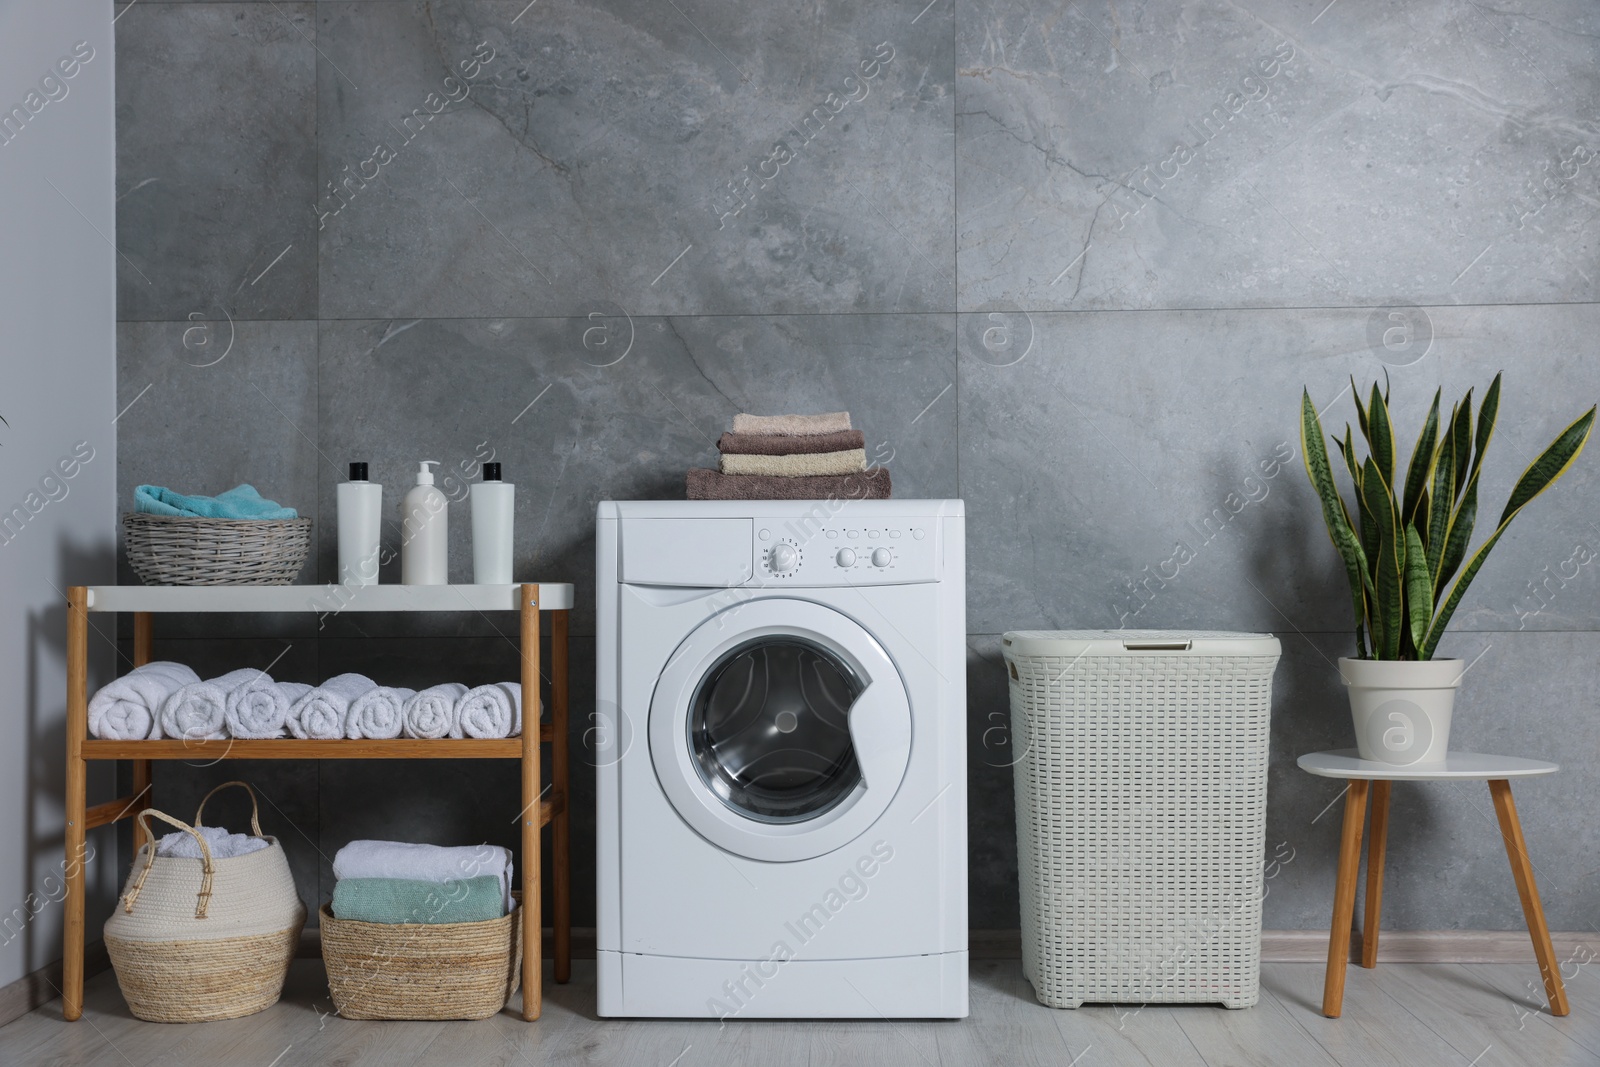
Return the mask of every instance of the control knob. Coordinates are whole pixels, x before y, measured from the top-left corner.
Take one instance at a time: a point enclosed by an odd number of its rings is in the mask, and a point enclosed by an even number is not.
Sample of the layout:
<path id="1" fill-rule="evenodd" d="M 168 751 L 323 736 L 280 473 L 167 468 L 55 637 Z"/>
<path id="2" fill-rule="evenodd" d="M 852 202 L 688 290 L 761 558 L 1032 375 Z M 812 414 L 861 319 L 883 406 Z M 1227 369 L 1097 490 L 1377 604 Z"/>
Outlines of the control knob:
<path id="1" fill-rule="evenodd" d="M 852 549 L 844 548 L 839 550 L 836 556 L 836 562 L 839 567 L 853 567 L 857 560 L 856 554 Z"/>
<path id="2" fill-rule="evenodd" d="M 799 560 L 799 554 L 796 548 L 786 543 L 780 543 L 773 546 L 769 557 L 771 569 L 777 573 L 786 573 L 795 569 Z"/>
<path id="3" fill-rule="evenodd" d="M 893 559 L 891 551 L 887 548 L 878 548 L 873 550 L 871 557 L 871 561 L 874 566 L 881 568 L 886 568 L 892 563 Z"/>

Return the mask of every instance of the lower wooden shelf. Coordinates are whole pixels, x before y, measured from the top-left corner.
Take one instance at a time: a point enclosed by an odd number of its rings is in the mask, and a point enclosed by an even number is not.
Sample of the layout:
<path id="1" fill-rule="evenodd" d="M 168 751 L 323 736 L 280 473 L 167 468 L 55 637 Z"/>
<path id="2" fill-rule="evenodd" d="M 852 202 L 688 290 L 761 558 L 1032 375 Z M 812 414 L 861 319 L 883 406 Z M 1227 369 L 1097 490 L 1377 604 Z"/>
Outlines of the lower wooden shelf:
<path id="1" fill-rule="evenodd" d="M 522 737 L 483 739 L 415 739 L 403 738 L 380 740 L 225 739 L 200 741 L 175 739 L 134 741 L 86 740 L 81 743 L 82 759 L 94 760 L 331 759 L 428 759 L 523 758 Z M 550 740 L 551 726 L 544 724 L 540 727 L 541 740 Z"/>

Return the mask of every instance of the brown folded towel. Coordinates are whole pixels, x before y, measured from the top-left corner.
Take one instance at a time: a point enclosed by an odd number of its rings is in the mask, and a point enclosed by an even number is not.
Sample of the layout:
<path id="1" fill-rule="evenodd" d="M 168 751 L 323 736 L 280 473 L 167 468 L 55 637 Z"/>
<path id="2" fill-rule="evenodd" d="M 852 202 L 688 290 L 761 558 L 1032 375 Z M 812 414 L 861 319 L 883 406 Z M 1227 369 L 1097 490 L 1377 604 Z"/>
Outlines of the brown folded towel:
<path id="1" fill-rule="evenodd" d="M 762 416 L 740 413 L 735 415 L 732 429 L 735 434 L 758 434 L 796 436 L 812 436 L 852 429 L 849 412 L 834 412 L 807 415 L 792 414 L 769 416 Z"/>
<path id="2" fill-rule="evenodd" d="M 718 471 L 702 468 L 689 468 L 686 481 L 687 498 L 691 500 L 751 500 L 774 499 L 813 500 L 838 499 L 889 499 L 891 491 L 890 471 L 886 468 L 872 467 L 863 472 L 846 475 L 811 476 L 725 475 Z"/>
<path id="3" fill-rule="evenodd" d="M 782 436 L 778 435 L 723 433 L 717 443 L 718 450 L 724 454 L 757 455 L 784 455 L 833 452 L 865 448 L 864 432 L 857 430 L 845 430 L 832 433 L 803 436 Z"/>

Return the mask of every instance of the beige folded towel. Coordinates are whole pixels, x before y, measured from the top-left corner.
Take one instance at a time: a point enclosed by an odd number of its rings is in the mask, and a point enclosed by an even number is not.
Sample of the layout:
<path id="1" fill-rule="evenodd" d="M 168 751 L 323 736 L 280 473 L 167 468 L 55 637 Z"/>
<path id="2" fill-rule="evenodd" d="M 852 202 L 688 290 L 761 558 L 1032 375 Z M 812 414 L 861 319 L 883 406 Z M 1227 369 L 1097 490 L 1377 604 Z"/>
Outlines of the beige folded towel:
<path id="1" fill-rule="evenodd" d="M 778 455 L 759 455 L 725 454 L 721 456 L 721 472 L 730 475 L 813 476 L 850 474 L 866 470 L 866 458 L 864 448 L 825 453 Z"/>
<path id="2" fill-rule="evenodd" d="M 794 436 L 805 436 L 837 432 L 852 429 L 849 412 L 836 412 L 810 415 L 793 415 L 759 416 L 740 413 L 735 415 L 732 430 L 733 434 L 756 434 Z"/>

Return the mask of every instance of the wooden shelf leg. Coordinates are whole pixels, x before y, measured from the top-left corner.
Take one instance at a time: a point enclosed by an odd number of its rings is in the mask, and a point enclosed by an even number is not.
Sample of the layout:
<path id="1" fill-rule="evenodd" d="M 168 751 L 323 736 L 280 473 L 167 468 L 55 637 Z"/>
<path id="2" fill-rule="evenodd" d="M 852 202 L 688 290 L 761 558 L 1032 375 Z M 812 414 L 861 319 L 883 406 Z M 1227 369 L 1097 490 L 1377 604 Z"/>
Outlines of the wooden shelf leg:
<path id="1" fill-rule="evenodd" d="M 554 978 L 557 983 L 568 983 L 571 973 L 570 772 L 568 744 L 569 659 L 568 638 L 569 610 L 560 610 L 552 613 L 552 763 L 552 794 L 559 803 L 559 810 L 553 821 L 552 836 L 554 959 Z"/>
<path id="2" fill-rule="evenodd" d="M 136 668 L 151 662 L 153 658 L 153 614 L 148 612 L 134 612 L 133 617 L 133 664 Z M 133 795 L 137 799 L 131 816 L 136 817 L 139 812 L 151 806 L 152 802 L 153 770 L 154 760 L 133 760 Z"/>
<path id="3" fill-rule="evenodd" d="M 1365 892 L 1361 957 L 1361 965 L 1368 969 L 1376 967 L 1382 904 L 1383 883 L 1391 789 L 1392 783 L 1388 779 L 1373 782 L 1371 797 L 1372 807 L 1368 846 L 1366 888 Z"/>
<path id="4" fill-rule="evenodd" d="M 1347 791 L 1325 982 L 1323 1013 L 1327 1018 L 1337 1018 L 1341 1014 L 1360 858 L 1360 847 L 1370 782 L 1362 779 L 1350 779 Z"/>
<path id="5" fill-rule="evenodd" d="M 77 1021 L 82 1015 L 84 972 L 84 951 L 86 806 L 87 768 L 81 752 L 87 729 L 87 587 L 75 586 L 68 591 L 67 640 L 67 699 L 65 796 L 65 872 L 62 1010 L 64 1020 Z"/>
<path id="6" fill-rule="evenodd" d="M 528 1021 L 538 1020 L 542 1009 L 542 933 L 540 832 L 541 828 L 540 793 L 540 613 L 537 584 L 523 584 L 520 597 L 520 632 L 523 721 L 522 798 L 521 823 L 523 977 L 523 1019 Z"/>
<path id="7" fill-rule="evenodd" d="M 1504 842 L 1540 970 L 1552 1016 L 1565 1016 L 1569 1014 L 1569 1005 L 1537 889 L 1536 883 L 1508 780 L 1496 779 L 1488 781 Z"/>

